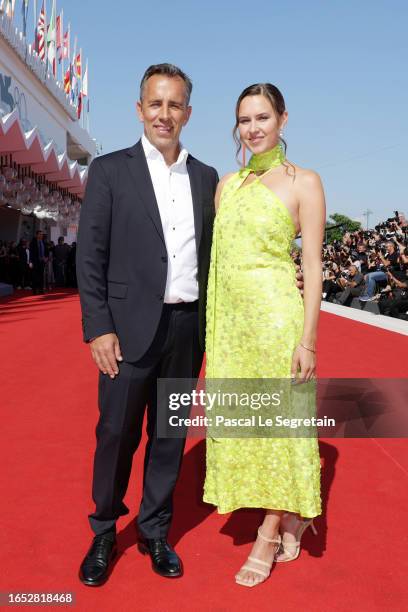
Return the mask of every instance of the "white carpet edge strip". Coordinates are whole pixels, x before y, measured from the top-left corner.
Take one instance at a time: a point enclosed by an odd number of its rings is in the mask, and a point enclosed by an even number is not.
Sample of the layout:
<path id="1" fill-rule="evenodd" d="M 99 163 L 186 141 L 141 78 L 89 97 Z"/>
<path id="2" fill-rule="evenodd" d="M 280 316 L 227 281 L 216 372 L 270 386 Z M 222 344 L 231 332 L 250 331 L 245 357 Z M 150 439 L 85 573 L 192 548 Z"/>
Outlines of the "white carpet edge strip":
<path id="1" fill-rule="evenodd" d="M 408 336 L 408 321 L 406 321 L 382 315 L 378 315 L 353 308 L 334 304 L 329 302 L 321 302 L 321 310 L 332 314 L 357 321 L 365 324 L 370 325 L 393 332 Z"/>

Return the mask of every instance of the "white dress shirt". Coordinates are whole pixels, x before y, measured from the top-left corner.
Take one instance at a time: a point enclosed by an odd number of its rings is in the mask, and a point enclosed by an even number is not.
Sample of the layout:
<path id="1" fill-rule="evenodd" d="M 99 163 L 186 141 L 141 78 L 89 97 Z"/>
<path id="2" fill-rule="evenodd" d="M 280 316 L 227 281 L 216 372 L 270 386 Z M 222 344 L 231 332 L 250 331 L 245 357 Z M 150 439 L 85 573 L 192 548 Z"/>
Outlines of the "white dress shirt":
<path id="1" fill-rule="evenodd" d="M 159 210 L 168 257 L 168 269 L 164 299 L 165 303 L 189 302 L 198 300 L 197 261 L 193 206 L 190 182 L 186 164 L 188 153 L 186 149 L 182 147 L 176 162 L 168 167 L 163 156 L 143 134 L 142 142 Z"/>

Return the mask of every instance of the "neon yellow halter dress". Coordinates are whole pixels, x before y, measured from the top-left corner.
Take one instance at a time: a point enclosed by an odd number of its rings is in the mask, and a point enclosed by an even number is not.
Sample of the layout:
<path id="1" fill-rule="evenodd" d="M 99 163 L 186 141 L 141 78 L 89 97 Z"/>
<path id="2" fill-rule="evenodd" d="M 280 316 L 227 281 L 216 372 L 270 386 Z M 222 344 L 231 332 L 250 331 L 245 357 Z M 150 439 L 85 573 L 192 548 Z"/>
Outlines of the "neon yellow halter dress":
<path id="1" fill-rule="evenodd" d="M 280 166 L 286 160 L 281 145 L 263 154 L 253 156 L 247 167 L 234 174 L 224 185 L 214 227 L 207 301 L 206 379 L 239 378 L 289 378 L 293 352 L 302 337 L 304 315 L 302 298 L 295 284 L 295 268 L 290 255 L 291 245 L 296 233 L 290 213 L 282 201 L 257 176 L 252 183 L 243 184 L 250 172 Z M 299 513 L 302 517 L 314 517 L 321 513 L 320 486 L 320 463 L 317 438 L 214 438 L 207 436 L 207 468 L 203 501 L 217 505 L 219 513 L 226 513 L 238 508 L 247 507 L 278 509 Z"/>

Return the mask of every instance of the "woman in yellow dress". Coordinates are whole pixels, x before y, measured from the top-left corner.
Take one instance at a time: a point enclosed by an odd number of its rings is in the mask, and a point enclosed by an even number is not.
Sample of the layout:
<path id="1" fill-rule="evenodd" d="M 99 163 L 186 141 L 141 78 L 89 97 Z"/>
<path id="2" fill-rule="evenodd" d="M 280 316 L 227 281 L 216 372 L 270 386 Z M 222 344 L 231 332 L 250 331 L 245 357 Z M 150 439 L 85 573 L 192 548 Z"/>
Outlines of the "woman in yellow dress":
<path id="1" fill-rule="evenodd" d="M 216 210 L 207 301 L 206 379 L 297 379 L 304 382 L 314 378 L 316 333 L 321 299 L 321 253 L 325 219 L 325 204 L 322 184 L 317 173 L 300 167 L 286 159 L 283 132 L 288 116 L 282 94 L 273 84 L 255 84 L 243 90 L 237 102 L 234 136 L 239 147 L 243 144 L 253 153 L 249 163 L 238 172 L 228 174 L 220 181 L 216 195 Z M 228 513 L 243 507 L 265 508 L 266 512 L 250 555 L 235 577 L 237 584 L 253 587 L 268 578 L 273 561 L 282 562 L 297 558 L 303 531 L 321 511 L 320 484 L 320 461 L 316 437 L 213 438 L 210 432 L 207 438 L 207 468 L 203 500 L 217 506 L 219 513 Z M 297 290 L 294 264 L 290 254 L 293 240 L 300 231 L 302 238 L 304 296 Z"/>

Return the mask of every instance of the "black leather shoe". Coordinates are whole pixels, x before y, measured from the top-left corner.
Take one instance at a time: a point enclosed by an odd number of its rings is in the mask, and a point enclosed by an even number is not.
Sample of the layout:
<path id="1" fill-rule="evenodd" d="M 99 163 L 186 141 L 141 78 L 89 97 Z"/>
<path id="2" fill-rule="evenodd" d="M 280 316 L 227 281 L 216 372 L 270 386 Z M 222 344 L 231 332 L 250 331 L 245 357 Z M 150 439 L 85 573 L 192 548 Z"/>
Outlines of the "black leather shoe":
<path id="1" fill-rule="evenodd" d="M 91 546 L 81 565 L 79 575 L 80 580 L 87 586 L 100 586 L 108 579 L 111 563 L 115 556 L 117 551 L 116 544 L 116 536 L 113 532 L 95 536 Z"/>
<path id="2" fill-rule="evenodd" d="M 173 549 L 168 543 L 166 538 L 155 538 L 151 539 L 140 539 L 138 545 L 139 551 L 143 554 L 149 554 L 152 562 L 152 569 L 158 574 L 164 577 L 174 578 L 182 576 L 183 572 L 182 564 L 181 560 Z"/>

